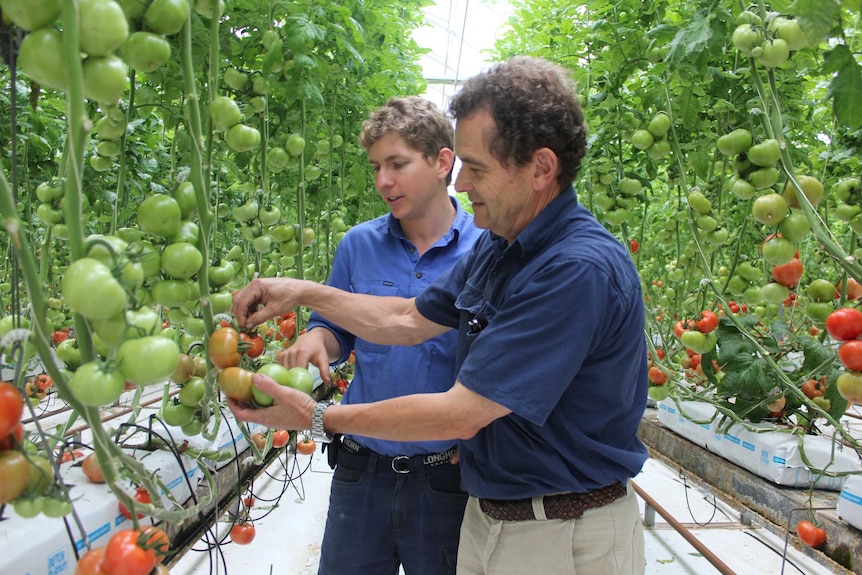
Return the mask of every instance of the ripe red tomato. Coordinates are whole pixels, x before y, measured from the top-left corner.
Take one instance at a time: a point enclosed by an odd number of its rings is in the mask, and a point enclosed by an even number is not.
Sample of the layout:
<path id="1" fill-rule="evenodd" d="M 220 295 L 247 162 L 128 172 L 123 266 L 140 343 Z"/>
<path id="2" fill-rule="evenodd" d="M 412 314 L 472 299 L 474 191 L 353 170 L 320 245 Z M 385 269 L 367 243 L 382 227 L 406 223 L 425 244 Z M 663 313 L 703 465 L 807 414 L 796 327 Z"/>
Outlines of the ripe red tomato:
<path id="1" fill-rule="evenodd" d="M 5 438 L 10 432 L 16 428 L 20 421 L 23 413 L 24 405 L 24 399 L 17 387 L 7 382 L 0 382 L 0 438 Z"/>
<path id="2" fill-rule="evenodd" d="M 283 429 L 274 431 L 273 436 L 272 444 L 274 448 L 279 448 L 283 447 L 288 443 L 290 436 L 288 431 Z"/>
<path id="3" fill-rule="evenodd" d="M 822 397 L 825 393 L 826 390 L 825 379 L 818 380 L 814 379 L 809 379 L 802 384 L 801 391 L 810 399 L 817 397 Z"/>
<path id="4" fill-rule="evenodd" d="M 68 339 L 68 331 L 64 330 L 55 330 L 52 335 L 52 339 L 55 344 L 58 344 Z"/>
<path id="5" fill-rule="evenodd" d="M 839 347 L 838 354 L 840 361 L 847 369 L 855 371 L 862 371 L 862 340 L 853 340 L 845 342 Z"/>
<path id="6" fill-rule="evenodd" d="M 701 313 L 701 319 L 696 322 L 696 329 L 702 333 L 709 333 L 716 329 L 718 322 L 718 317 L 716 313 L 710 310 L 703 310 Z"/>
<path id="7" fill-rule="evenodd" d="M 632 238 L 630 240 L 630 250 L 632 254 L 636 254 L 638 252 L 639 248 L 639 243 L 636 239 Z"/>
<path id="8" fill-rule="evenodd" d="M 648 376 L 649 380 L 651 384 L 658 385 L 662 385 L 666 384 L 669 378 L 666 373 L 656 366 L 649 367 Z"/>
<path id="9" fill-rule="evenodd" d="M 862 312 L 857 309 L 844 307 L 834 311 L 826 319 L 826 328 L 828 333 L 837 340 L 841 341 L 845 341 L 857 339 L 862 333 Z"/>
<path id="10" fill-rule="evenodd" d="M 152 503 L 151 498 L 146 488 L 141 486 L 142 487 L 137 487 L 133 497 L 135 501 L 145 504 L 149 504 Z M 131 512 L 128 509 L 121 501 L 119 504 L 119 511 L 125 518 L 130 519 L 132 518 Z M 140 519 L 144 517 L 144 514 L 138 513 L 136 518 Z"/>
<path id="11" fill-rule="evenodd" d="M 113 535 L 107 544 L 102 562 L 105 572 L 111 575 L 148 575 L 156 564 L 155 553 L 154 549 L 145 545 L 143 547 L 141 541 L 144 537 L 141 531 L 134 529 L 125 529 L 117 532 Z M 149 537 L 143 540 L 148 541 Z"/>
<path id="12" fill-rule="evenodd" d="M 261 335 L 257 334 L 251 334 L 244 332 L 239 333 L 241 341 L 246 345 L 242 345 L 244 354 L 251 358 L 256 358 L 263 354 L 265 350 L 265 342 Z"/>
<path id="13" fill-rule="evenodd" d="M 231 327 L 222 327 L 214 332 L 210 337 L 208 343 L 208 351 L 210 359 L 214 365 L 220 368 L 226 368 L 238 366 L 241 358 L 239 351 L 240 338 L 237 330 Z"/>
<path id="14" fill-rule="evenodd" d="M 5 451 L 19 448 L 23 444 L 24 434 L 24 426 L 19 422 L 16 427 L 4 437 L 0 439 L 0 451 Z"/>
<path id="15" fill-rule="evenodd" d="M 254 540 L 256 533 L 254 525 L 249 522 L 244 523 L 238 523 L 233 526 L 230 531 L 231 540 L 238 545 L 245 545 L 250 543 Z"/>
<path id="16" fill-rule="evenodd" d="M 300 441 L 296 442 L 296 452 L 305 455 L 309 455 L 313 453 L 316 449 L 316 442 L 311 438 L 306 436 Z"/>
<path id="17" fill-rule="evenodd" d="M 95 548 L 88 551 L 79 559 L 75 569 L 75 575 L 108 575 L 104 568 L 103 560 L 106 548 L 104 547 Z"/>
<path id="18" fill-rule="evenodd" d="M 800 539 L 807 545 L 814 548 L 820 547 L 822 545 L 826 542 L 827 538 L 826 531 L 822 528 L 818 527 L 808 520 L 802 520 L 797 525 L 797 533 Z"/>
<path id="19" fill-rule="evenodd" d="M 287 339 L 292 339 L 296 334 L 296 317 L 289 317 L 279 322 L 279 331 L 282 336 Z"/>
<path id="20" fill-rule="evenodd" d="M 105 483 L 105 479 L 98 462 L 95 453 L 89 453 L 84 459 L 82 463 L 82 470 L 89 481 L 93 483 Z"/>
<path id="21" fill-rule="evenodd" d="M 804 271 L 803 265 L 798 258 L 793 258 L 791 261 L 785 264 L 772 266 L 772 278 L 777 282 L 789 288 L 795 287 L 798 283 Z"/>

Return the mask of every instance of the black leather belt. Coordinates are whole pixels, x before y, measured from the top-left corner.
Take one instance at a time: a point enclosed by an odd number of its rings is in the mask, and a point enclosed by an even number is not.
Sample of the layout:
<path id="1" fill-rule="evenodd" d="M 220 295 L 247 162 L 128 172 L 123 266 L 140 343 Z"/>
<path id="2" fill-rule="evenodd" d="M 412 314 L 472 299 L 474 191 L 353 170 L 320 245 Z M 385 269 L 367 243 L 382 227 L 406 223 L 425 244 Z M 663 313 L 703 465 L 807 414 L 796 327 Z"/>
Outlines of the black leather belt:
<path id="1" fill-rule="evenodd" d="M 337 464 L 351 470 L 363 471 L 369 468 L 369 459 L 374 459 L 374 467 L 377 472 L 392 472 L 400 474 L 408 474 L 422 467 L 427 468 L 432 468 L 445 464 L 451 464 L 451 459 L 456 451 L 454 447 L 442 453 L 410 456 L 402 455 L 393 457 L 377 454 L 351 439 L 342 437 L 340 445 L 338 445 Z"/>
<path id="2" fill-rule="evenodd" d="M 605 487 L 584 493 L 567 493 L 556 495 L 547 495 L 542 498 L 546 519 L 576 519 L 581 517 L 586 510 L 600 507 L 610 503 L 626 495 L 626 486 L 620 483 L 616 483 Z M 479 498 L 480 507 L 485 514 L 494 519 L 504 521 L 519 521 L 536 519 L 533 508 L 532 499 L 504 500 Z"/>

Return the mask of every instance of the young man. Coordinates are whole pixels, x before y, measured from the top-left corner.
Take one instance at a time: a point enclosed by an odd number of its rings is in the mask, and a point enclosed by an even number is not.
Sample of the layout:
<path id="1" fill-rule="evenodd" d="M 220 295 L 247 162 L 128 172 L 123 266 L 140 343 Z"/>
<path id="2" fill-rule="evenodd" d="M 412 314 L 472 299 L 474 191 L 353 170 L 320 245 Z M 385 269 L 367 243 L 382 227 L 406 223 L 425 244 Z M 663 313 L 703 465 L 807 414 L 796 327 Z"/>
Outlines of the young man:
<path id="1" fill-rule="evenodd" d="M 471 200 L 477 226 L 488 229 L 469 254 L 415 298 L 408 300 L 348 293 L 309 282 L 281 279 L 255 280 L 234 296 L 233 309 L 240 325 L 255 325 L 299 304 L 313 308 L 345 328 L 379 344 L 415 343 L 457 328 L 456 384 L 443 393 L 413 395 L 360 405 L 330 406 L 256 375 L 255 386 L 276 397 L 274 407 L 256 410 L 231 402 L 236 417 L 270 426 L 316 430 L 318 436 L 347 432 L 388 439 L 413 440 L 457 438 L 464 489 L 470 494 L 461 531 L 457 572 L 461 575 L 526 573 L 596 575 L 644 573 L 643 536 L 636 497 L 629 484 L 648 456 L 636 433 L 647 400 L 647 366 L 643 303 L 639 279 L 627 250 L 579 203 L 572 186 L 586 148 L 586 125 L 569 76 L 563 69 L 538 58 L 518 57 L 471 78 L 455 96 L 449 109 L 456 119 L 456 151 L 463 164 L 454 186 Z"/>
<path id="2" fill-rule="evenodd" d="M 375 187 L 391 213 L 353 227 L 340 242 L 327 285 L 351 292 L 407 298 L 416 296 L 471 248 L 480 233 L 470 217 L 447 192 L 454 160 L 452 124 L 445 114 L 430 102 L 417 97 L 393 98 L 364 122 L 360 140 L 375 174 Z M 336 462 L 318 572 L 322 575 L 396 574 L 401 564 L 408 575 L 455 573 L 459 532 L 467 497 L 460 487 L 460 466 L 451 462 L 455 449 L 455 440 L 404 442 L 388 441 L 360 435 L 348 435 L 327 447 Z M 382 346 L 366 341 L 313 313 L 306 333 L 281 355 L 286 367 L 314 365 L 323 366 L 344 361 L 352 349 L 356 352 L 355 375 L 341 403 L 365 404 L 409 394 L 445 392 L 455 380 L 454 361 L 457 334 L 451 331 L 415 346 Z"/>

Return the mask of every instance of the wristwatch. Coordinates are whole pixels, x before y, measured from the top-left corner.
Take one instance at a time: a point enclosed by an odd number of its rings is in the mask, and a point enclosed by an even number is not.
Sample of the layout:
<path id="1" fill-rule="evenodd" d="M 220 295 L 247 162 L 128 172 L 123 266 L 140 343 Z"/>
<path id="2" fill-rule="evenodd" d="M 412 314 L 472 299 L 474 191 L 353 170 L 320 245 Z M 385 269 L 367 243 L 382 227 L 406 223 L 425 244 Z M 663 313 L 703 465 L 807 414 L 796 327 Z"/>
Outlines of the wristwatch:
<path id="1" fill-rule="evenodd" d="M 313 412 L 312 421 L 311 438 L 317 442 L 326 443 L 330 443 L 334 439 L 332 435 L 327 433 L 324 428 L 324 413 L 329 406 L 333 405 L 334 402 L 330 401 L 323 402 L 318 402 L 315 407 Z"/>

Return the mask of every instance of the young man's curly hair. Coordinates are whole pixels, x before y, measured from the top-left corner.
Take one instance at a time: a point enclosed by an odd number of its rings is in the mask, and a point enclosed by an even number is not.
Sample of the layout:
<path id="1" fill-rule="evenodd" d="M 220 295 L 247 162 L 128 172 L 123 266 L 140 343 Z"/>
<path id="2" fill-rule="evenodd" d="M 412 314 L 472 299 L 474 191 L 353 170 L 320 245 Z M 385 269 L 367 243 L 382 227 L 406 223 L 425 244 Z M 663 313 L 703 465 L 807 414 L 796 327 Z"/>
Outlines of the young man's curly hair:
<path id="1" fill-rule="evenodd" d="M 540 58 L 520 56 L 494 66 L 488 70 L 467 80 L 451 102 L 449 112 L 457 121 L 487 109 L 496 123 L 496 133 L 491 134 L 490 153 L 505 166 L 520 166 L 529 162 L 535 150 L 544 147 L 551 149 L 559 159 L 560 171 L 556 181 L 564 188 L 571 184 L 578 175 L 585 152 L 587 127 L 576 94 L 575 84 L 569 72 L 563 68 Z"/>
<path id="2" fill-rule="evenodd" d="M 427 162 L 435 160 L 442 148 L 454 149 L 454 129 L 450 119 L 432 102 L 417 96 L 393 97 L 385 105 L 371 113 L 368 119 L 364 121 L 359 139 L 359 143 L 366 151 L 383 136 L 390 133 L 398 134 L 411 148 L 422 153 Z M 445 183 L 450 184 L 451 170 Z"/>

